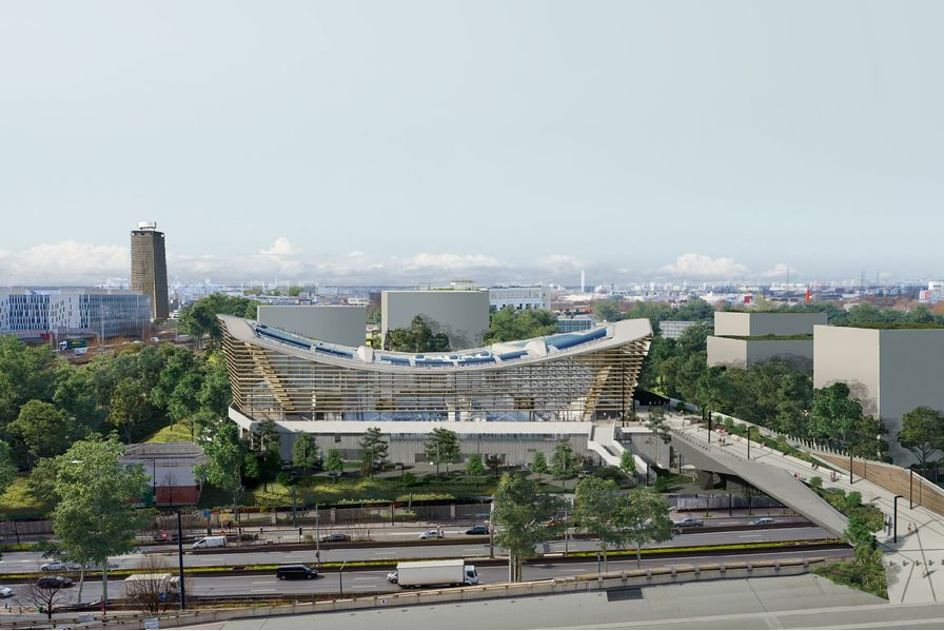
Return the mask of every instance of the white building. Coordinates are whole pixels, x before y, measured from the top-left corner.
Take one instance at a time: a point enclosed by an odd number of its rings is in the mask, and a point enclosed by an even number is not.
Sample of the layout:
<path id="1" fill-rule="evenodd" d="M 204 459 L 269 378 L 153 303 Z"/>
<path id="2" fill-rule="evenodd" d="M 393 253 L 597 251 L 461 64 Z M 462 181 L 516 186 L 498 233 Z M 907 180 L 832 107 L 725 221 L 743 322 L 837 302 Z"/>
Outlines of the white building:
<path id="1" fill-rule="evenodd" d="M 668 339 L 678 339 L 686 330 L 699 323 L 696 321 L 685 321 L 666 320 L 659 322 L 659 329 L 662 336 Z"/>
<path id="2" fill-rule="evenodd" d="M 0 333 L 34 333 L 47 332 L 49 328 L 49 294 L 23 289 L 0 292 Z"/>
<path id="3" fill-rule="evenodd" d="M 322 341 L 357 347 L 365 343 L 365 330 L 367 306 L 335 305 L 295 306 L 279 306 L 259 305 L 257 309 L 257 319 L 259 323 Z"/>
<path id="4" fill-rule="evenodd" d="M 78 290 L 38 292 L 27 290 L 13 290 L 0 293 L 0 333 L 33 334 L 49 333 L 66 334 L 96 334 L 105 337 L 127 336 L 132 337 L 142 336 L 151 319 L 151 306 L 150 297 L 138 292 L 102 290 L 98 289 L 78 289 Z"/>
<path id="5" fill-rule="evenodd" d="M 508 286 L 498 286 L 489 288 L 489 302 L 491 307 L 497 310 L 507 307 L 511 307 L 517 310 L 523 310 L 534 309 L 550 311 L 551 307 L 551 293 L 549 288 L 541 285 L 520 286 L 510 285 Z"/>

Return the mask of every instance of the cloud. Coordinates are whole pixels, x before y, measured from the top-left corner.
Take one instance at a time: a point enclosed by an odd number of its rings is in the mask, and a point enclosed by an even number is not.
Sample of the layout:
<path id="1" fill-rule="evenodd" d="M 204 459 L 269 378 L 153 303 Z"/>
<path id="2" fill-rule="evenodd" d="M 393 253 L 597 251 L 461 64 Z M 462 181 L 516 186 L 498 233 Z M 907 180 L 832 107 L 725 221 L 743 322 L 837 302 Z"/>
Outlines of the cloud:
<path id="1" fill-rule="evenodd" d="M 571 269 L 578 269 L 584 267 L 584 262 L 580 259 L 574 256 L 561 254 L 553 254 L 539 261 L 539 266 L 547 268 L 558 269 L 566 268 Z"/>
<path id="2" fill-rule="evenodd" d="M 445 269 L 450 271 L 483 268 L 495 268 L 504 266 L 497 259 L 483 255 L 467 255 L 448 253 L 437 254 L 421 253 L 401 261 L 404 271 L 413 271 L 426 268 L 437 269 Z"/>
<path id="3" fill-rule="evenodd" d="M 797 269 L 790 266 L 784 263 L 777 263 L 772 269 L 765 271 L 760 274 L 761 277 L 772 278 L 785 278 L 789 273 L 792 275 L 796 275 Z"/>
<path id="4" fill-rule="evenodd" d="M 271 248 L 260 250 L 258 254 L 266 256 L 290 256 L 298 253 L 298 251 L 286 237 L 278 237 Z"/>
<path id="5" fill-rule="evenodd" d="M 56 283 L 65 285 L 85 283 L 92 279 L 98 282 L 112 276 L 127 276 L 130 268 L 130 253 L 128 248 L 120 246 L 82 243 L 72 240 L 59 241 L 61 242 L 39 244 L 18 252 L 0 251 L 0 274 L 4 275 L 3 284 L 39 284 Z"/>
<path id="6" fill-rule="evenodd" d="M 693 253 L 687 253 L 678 257 L 675 262 L 661 267 L 660 271 L 674 277 L 717 279 L 730 278 L 744 275 L 748 270 L 748 268 L 729 257 L 722 257 L 714 258 L 708 255 Z"/>

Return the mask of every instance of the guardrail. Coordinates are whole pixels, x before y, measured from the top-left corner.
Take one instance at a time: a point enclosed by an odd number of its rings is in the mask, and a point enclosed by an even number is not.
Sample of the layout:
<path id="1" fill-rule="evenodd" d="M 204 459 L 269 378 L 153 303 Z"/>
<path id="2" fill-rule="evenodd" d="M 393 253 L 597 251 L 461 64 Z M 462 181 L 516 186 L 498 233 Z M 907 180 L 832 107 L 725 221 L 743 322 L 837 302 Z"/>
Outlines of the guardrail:
<path id="1" fill-rule="evenodd" d="M 169 614 L 119 614 L 103 619 L 91 618 L 87 615 L 56 619 L 57 625 L 86 626 L 92 628 L 143 628 L 146 621 L 157 618 L 161 628 L 207 624 L 236 619 L 324 613 L 393 607 L 400 607 L 465 602 L 501 598 L 509 598 L 640 587 L 710 580 L 798 575 L 807 573 L 811 566 L 837 561 L 837 557 L 827 558 L 816 557 L 800 559 L 710 564 L 645 569 L 599 574 L 588 574 L 528 582 L 495 584 L 450 589 L 407 592 L 283 605 L 189 611 Z M 28 621 L 2 621 L 7 629 L 44 627 L 45 618 Z"/>

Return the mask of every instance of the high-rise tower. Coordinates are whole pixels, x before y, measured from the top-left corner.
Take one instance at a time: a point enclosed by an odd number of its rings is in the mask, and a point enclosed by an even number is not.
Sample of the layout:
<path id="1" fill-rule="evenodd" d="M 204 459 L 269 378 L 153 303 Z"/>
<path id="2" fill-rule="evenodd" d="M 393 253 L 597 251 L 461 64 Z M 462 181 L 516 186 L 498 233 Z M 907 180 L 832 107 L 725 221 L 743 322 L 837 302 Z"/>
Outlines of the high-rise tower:
<path id="1" fill-rule="evenodd" d="M 167 277 L 164 233 L 156 231 L 156 222 L 139 222 L 136 230 L 131 230 L 131 289 L 147 295 L 151 297 L 152 317 L 155 322 L 167 319 L 169 313 Z"/>

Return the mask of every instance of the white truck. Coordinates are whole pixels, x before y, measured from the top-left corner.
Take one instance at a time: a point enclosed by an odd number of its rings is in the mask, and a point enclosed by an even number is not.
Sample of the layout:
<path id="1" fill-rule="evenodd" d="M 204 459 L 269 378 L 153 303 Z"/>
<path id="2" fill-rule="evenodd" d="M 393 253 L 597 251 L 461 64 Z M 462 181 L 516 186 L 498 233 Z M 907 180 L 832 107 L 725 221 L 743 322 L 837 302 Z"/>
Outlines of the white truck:
<path id="1" fill-rule="evenodd" d="M 212 548 L 219 547 L 225 547 L 226 543 L 226 536 L 205 536 L 207 537 L 202 537 L 193 543 L 192 549 Z"/>
<path id="2" fill-rule="evenodd" d="M 444 560 L 398 563 L 395 576 L 393 581 L 401 588 L 441 585 L 477 585 L 479 581 L 475 566 L 465 564 L 464 559 Z"/>
<path id="3" fill-rule="evenodd" d="M 169 573 L 149 573 L 147 574 L 133 574 L 127 577 L 124 582 L 125 592 L 127 596 L 134 597 L 140 595 L 161 593 L 170 595 L 179 592 L 179 576 Z"/>

